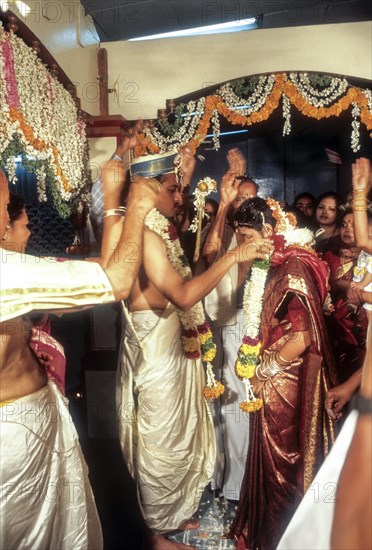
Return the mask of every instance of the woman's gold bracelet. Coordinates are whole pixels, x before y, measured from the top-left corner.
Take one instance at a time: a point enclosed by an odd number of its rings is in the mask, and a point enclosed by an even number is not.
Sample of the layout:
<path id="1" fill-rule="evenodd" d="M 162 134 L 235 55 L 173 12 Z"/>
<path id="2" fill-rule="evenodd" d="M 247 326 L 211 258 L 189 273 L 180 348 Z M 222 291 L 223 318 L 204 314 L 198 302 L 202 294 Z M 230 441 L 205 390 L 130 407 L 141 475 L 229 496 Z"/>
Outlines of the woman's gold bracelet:
<path id="1" fill-rule="evenodd" d="M 285 364 L 283 366 L 291 364 L 292 361 L 289 361 L 285 359 L 281 356 L 279 351 L 277 351 L 276 353 L 276 357 L 280 360 L 276 362 L 282 361 L 281 362 Z"/>

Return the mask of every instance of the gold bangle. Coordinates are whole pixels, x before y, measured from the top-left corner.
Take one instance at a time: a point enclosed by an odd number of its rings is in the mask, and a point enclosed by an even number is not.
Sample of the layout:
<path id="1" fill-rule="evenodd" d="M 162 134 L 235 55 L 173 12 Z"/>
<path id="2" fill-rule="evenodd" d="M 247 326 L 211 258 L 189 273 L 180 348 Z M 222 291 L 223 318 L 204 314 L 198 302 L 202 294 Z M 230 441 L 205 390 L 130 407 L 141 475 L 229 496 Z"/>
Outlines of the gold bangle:
<path id="1" fill-rule="evenodd" d="M 283 364 L 284 362 L 284 365 L 287 365 L 291 364 L 292 361 L 289 361 L 285 359 L 280 355 L 279 350 L 278 352 L 277 350 L 276 355 Z"/>
<path id="2" fill-rule="evenodd" d="M 261 371 L 260 366 L 259 364 L 256 369 L 255 374 L 258 380 L 262 382 L 266 382 L 268 378 L 269 377 L 265 376 Z M 260 376 L 260 375 L 264 377 L 262 379 Z"/>
<path id="3" fill-rule="evenodd" d="M 367 211 L 367 204 L 366 206 L 354 207 L 353 206 L 353 211 L 356 212 Z"/>

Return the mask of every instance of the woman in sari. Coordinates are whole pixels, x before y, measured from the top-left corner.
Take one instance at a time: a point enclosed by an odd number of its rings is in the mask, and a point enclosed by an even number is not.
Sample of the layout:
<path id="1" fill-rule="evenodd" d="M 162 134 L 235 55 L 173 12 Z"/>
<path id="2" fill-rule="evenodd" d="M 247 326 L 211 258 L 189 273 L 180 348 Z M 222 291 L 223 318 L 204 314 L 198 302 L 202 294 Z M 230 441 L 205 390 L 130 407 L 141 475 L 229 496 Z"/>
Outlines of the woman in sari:
<path id="1" fill-rule="evenodd" d="M 352 209 L 345 211 L 341 219 L 340 232 L 341 247 L 336 252 L 330 251 L 325 253 L 323 259 L 328 263 L 330 270 L 331 295 L 334 306 L 334 312 L 327 319 L 327 325 L 337 366 L 337 370 L 339 381 L 343 382 L 362 366 L 364 358 L 368 320 L 364 309 L 361 304 L 357 305 L 350 303 L 348 296 L 353 278 L 353 274 L 360 251 L 355 242 L 353 214 Z"/>
<path id="2" fill-rule="evenodd" d="M 318 226 L 318 229 L 316 233 L 316 241 L 315 248 L 317 252 L 323 254 L 329 250 L 333 250 L 338 249 L 340 244 L 338 223 L 341 211 L 340 208 L 343 203 L 343 199 L 338 193 L 331 191 L 322 194 L 317 201 L 315 213 L 315 219 Z"/>
<path id="3" fill-rule="evenodd" d="M 39 362 L 44 369 L 47 375 L 57 386 L 63 395 L 65 394 L 65 382 L 66 360 L 63 347 L 56 339 L 51 336 L 50 316 L 47 314 L 30 313 L 28 317 L 30 324 L 30 332 L 29 345 L 35 354 Z M 14 252 L 25 254 L 29 237 L 30 237 L 29 222 L 24 199 L 18 195 L 11 193 L 8 204 L 9 222 L 5 239 L 1 242 L 1 247 Z"/>
<path id="4" fill-rule="evenodd" d="M 236 369 L 240 377 L 246 351 L 247 365 L 257 349 L 259 365 L 246 377 L 252 381 L 244 380 L 248 390 L 252 387 L 258 399 L 251 393 L 252 400 L 241 405 L 244 410 L 255 411 L 250 426 L 250 443 L 238 509 L 229 535 L 237 540 L 237 549 L 266 550 L 275 548 L 286 526 L 334 440 L 333 425 L 324 408 L 324 401 L 327 390 L 336 382 L 333 361 L 326 336 L 322 307 L 326 297 L 328 268 L 311 249 L 312 233 L 306 229 L 296 229 L 275 201 L 256 197 L 245 202 L 234 216 L 238 239 L 249 241 L 262 236 L 272 237 L 275 249 L 267 266 L 266 282 L 261 286 L 262 292 L 260 297 L 259 285 L 255 288 L 254 276 L 260 266 L 252 265 L 250 287 L 244 298 L 246 336 L 239 351 Z M 260 301 L 261 312 L 256 323 L 254 311 Z M 258 325 L 258 338 L 253 338 L 252 327 Z"/>

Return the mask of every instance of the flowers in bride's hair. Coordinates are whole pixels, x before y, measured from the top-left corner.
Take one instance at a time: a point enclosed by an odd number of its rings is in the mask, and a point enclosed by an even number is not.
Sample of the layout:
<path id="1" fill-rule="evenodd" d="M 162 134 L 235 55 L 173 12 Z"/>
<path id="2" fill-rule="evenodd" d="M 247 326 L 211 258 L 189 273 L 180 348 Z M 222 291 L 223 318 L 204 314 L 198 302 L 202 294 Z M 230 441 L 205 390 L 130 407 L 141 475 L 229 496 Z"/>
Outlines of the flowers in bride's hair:
<path id="1" fill-rule="evenodd" d="M 306 228 L 295 228 L 290 231 L 286 231 L 283 236 L 285 240 L 286 246 L 294 245 L 304 247 L 312 247 L 315 243 L 315 238 L 314 234 L 310 229 Z"/>
<path id="2" fill-rule="evenodd" d="M 200 301 L 185 312 L 177 309 L 177 313 L 182 327 L 181 338 L 183 349 L 186 357 L 190 359 L 196 359 L 201 357 L 202 361 L 207 364 L 207 383 L 206 388 L 217 396 L 221 394 L 221 387 L 215 379 L 210 363 L 214 358 L 216 354 L 216 346 L 208 323 L 206 322 L 204 310 Z M 173 267 L 181 276 L 185 280 L 189 280 L 192 276 L 191 270 L 179 241 L 177 233 L 172 223 L 155 209 L 154 209 L 146 216 L 145 225 L 160 236 L 165 244 L 168 258 Z"/>

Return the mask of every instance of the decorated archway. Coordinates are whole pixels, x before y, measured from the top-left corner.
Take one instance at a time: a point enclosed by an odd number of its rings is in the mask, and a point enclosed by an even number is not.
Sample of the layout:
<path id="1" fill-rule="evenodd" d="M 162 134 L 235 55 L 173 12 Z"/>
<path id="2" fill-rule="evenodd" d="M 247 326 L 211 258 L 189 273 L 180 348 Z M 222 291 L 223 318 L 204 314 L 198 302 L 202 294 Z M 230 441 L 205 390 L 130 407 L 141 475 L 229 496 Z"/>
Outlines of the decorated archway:
<path id="1" fill-rule="evenodd" d="M 294 110 L 309 119 L 318 120 L 338 117 L 348 110 L 353 118 L 350 127 L 350 148 L 356 154 L 360 149 L 360 129 L 362 125 L 372 137 L 372 88 L 367 81 L 365 88 L 352 85 L 347 78 L 334 75 L 295 72 L 285 73 L 278 73 L 252 76 L 224 83 L 207 95 L 200 94 L 199 98 L 183 103 L 175 104 L 172 108 L 173 118 L 170 123 L 167 116 L 163 116 L 145 130 L 141 144 L 135 152 L 136 156 L 149 152 L 161 152 L 188 143 L 196 150 L 205 139 L 208 133 L 212 134 L 214 149 L 219 150 L 220 122 L 224 120 L 235 126 L 250 127 L 268 120 L 281 108 L 283 121 L 283 136 L 289 135 L 292 129 L 291 116 Z"/>

